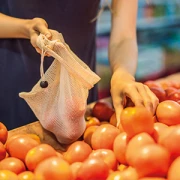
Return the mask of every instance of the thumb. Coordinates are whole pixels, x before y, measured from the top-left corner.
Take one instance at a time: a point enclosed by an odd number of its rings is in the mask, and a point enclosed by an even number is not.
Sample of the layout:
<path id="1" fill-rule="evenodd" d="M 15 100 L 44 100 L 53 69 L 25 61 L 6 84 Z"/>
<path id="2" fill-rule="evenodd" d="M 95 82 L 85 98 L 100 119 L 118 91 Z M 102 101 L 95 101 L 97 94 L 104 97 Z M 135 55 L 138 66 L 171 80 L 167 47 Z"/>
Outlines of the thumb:
<path id="1" fill-rule="evenodd" d="M 51 35 L 52 37 L 51 33 L 46 26 L 41 25 L 38 27 L 38 31 L 42 34 L 43 34 L 49 39 L 51 39 Z"/>
<path id="2" fill-rule="evenodd" d="M 115 110 L 117 122 L 117 126 L 116 124 L 117 128 L 120 124 L 120 120 L 121 122 L 120 117 L 121 113 L 124 107 L 123 104 L 123 98 L 121 97 L 116 98 L 118 97 L 114 98 L 114 100 L 112 97 L 113 103 L 113 105 Z"/>
<path id="3" fill-rule="evenodd" d="M 35 29 L 37 31 L 40 33 L 45 35 L 48 39 L 51 38 L 52 35 L 51 34 L 50 30 L 48 28 L 48 24 L 47 23 L 44 19 L 40 19 L 40 22 L 36 24 Z"/>

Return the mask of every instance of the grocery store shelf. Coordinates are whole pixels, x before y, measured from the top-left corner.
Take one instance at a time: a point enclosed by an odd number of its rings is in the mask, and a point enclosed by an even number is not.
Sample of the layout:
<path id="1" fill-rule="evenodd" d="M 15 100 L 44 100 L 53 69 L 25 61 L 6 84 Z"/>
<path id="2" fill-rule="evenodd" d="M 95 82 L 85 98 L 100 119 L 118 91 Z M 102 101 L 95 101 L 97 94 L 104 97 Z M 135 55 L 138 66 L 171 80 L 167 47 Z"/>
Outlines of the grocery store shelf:
<path id="1" fill-rule="evenodd" d="M 180 15 L 171 15 L 173 16 L 158 17 L 149 19 L 143 18 L 139 18 L 137 21 L 137 30 L 149 30 L 157 28 L 161 28 L 173 26 L 179 24 L 180 24 Z M 102 15 L 99 17 L 97 25 L 97 33 L 98 35 L 105 34 L 110 32 L 111 24 L 111 18 L 110 11 L 106 10 L 108 11 L 104 11 Z"/>
<path id="2" fill-rule="evenodd" d="M 146 29 L 150 30 L 156 28 L 161 28 L 173 26 L 179 24 L 180 24 L 180 16 L 178 16 L 172 15 L 174 16 L 160 17 L 150 19 L 146 19 L 144 18 L 138 19 L 137 24 L 137 30 L 146 30 Z"/>

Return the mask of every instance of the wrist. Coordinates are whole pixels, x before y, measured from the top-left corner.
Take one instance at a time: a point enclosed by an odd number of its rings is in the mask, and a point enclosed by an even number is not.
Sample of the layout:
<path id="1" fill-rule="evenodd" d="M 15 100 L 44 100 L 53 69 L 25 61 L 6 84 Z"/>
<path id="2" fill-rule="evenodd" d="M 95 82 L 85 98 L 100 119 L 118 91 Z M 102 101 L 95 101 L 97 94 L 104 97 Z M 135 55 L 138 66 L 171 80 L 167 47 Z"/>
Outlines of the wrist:
<path id="1" fill-rule="evenodd" d="M 19 21 L 21 21 L 20 25 L 21 23 L 20 27 L 20 31 L 19 29 L 21 36 L 20 34 L 21 38 L 30 39 L 30 32 L 32 21 L 32 20 L 27 19 L 23 19 Z"/>
<path id="2" fill-rule="evenodd" d="M 114 74 L 118 74 L 118 78 L 127 79 L 134 81 L 135 81 L 135 77 L 125 69 L 123 68 L 118 67 L 118 68 L 115 69 L 113 73 Z"/>

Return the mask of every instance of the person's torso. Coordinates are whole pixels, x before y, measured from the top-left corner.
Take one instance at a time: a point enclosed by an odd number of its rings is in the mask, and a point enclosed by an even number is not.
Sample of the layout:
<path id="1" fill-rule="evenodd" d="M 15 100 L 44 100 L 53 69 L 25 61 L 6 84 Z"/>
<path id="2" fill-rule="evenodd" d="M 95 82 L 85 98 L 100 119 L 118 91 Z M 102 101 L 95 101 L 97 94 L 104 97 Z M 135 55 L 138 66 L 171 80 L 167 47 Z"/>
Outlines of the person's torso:
<path id="1" fill-rule="evenodd" d="M 26 19 L 31 19 L 37 17 L 45 19 L 50 29 L 54 29 L 63 34 L 65 41 L 76 54 L 94 71 L 95 69 L 95 41 L 96 29 L 95 27 L 96 23 L 91 21 L 97 14 L 99 4 L 99 0 L 80 0 L 76 1 L 72 0 L 25 0 L 0 0 L 0 12 L 10 16 Z M 27 92 L 31 90 L 40 77 L 40 56 L 31 45 L 29 40 L 23 39 L 0 39 L 0 81 L 1 85 L 0 92 L 0 110 L 1 118 L 5 114 L 4 119 L 9 112 L 11 118 L 23 119 L 27 113 L 28 117 L 29 110 L 25 104 L 25 102 L 18 97 L 18 93 L 23 91 Z M 44 60 L 45 70 L 50 65 L 53 59 L 47 58 Z M 93 101 L 94 92 L 92 90 L 89 101 Z"/>

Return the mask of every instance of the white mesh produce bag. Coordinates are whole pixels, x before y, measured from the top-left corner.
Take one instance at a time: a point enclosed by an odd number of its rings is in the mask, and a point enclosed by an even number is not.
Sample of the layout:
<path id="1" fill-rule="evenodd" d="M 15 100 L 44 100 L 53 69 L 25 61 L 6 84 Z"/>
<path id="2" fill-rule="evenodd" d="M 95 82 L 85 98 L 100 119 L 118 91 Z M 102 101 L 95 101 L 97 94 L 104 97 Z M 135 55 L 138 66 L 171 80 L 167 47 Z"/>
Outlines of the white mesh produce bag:
<path id="1" fill-rule="evenodd" d="M 28 104 L 44 128 L 52 132 L 60 143 L 67 144 L 71 143 L 79 138 L 83 133 L 85 129 L 85 122 L 84 117 L 86 109 L 87 104 L 87 100 L 89 91 L 100 79 L 93 71 L 73 53 L 69 47 L 64 41 L 61 34 L 53 30 L 53 37 L 56 37 L 56 40 L 49 41 L 44 35 L 40 34 L 37 40 L 37 44 L 42 51 L 41 60 L 41 78 L 33 88 L 30 92 L 22 92 L 18 95 L 25 100 Z M 51 56 L 55 58 L 52 64 L 44 74 L 43 69 L 43 62 L 45 53 L 47 53 Z M 43 82 L 45 82 L 43 88 L 41 87 Z"/>

